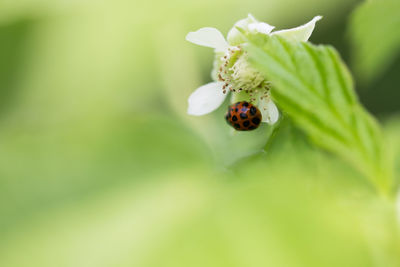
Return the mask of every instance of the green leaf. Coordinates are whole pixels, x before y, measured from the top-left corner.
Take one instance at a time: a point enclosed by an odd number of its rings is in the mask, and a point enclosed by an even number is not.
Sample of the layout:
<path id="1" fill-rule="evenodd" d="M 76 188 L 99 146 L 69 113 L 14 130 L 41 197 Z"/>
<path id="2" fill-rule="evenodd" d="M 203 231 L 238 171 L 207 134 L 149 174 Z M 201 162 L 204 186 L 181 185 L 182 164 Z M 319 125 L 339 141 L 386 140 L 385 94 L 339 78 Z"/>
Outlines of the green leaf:
<path id="1" fill-rule="evenodd" d="M 391 117 L 385 121 L 384 129 L 385 139 L 386 141 L 389 145 L 389 158 L 392 163 L 393 161 L 394 168 L 394 172 L 395 182 L 398 187 L 400 184 L 400 137 L 399 139 L 400 133 L 400 117 L 397 113 L 397 115 Z"/>
<path id="2" fill-rule="evenodd" d="M 351 38 L 353 49 L 353 64 L 356 72 L 364 82 L 369 82 L 384 72 L 394 60 L 400 51 L 400 1 L 396 0 L 380 0 L 378 1 L 367 1 L 359 6 L 353 14 L 351 20 L 349 33 Z"/>
<path id="3" fill-rule="evenodd" d="M 266 78 L 273 83 L 272 96 L 283 112 L 287 113 L 300 128 L 319 146 L 349 161 L 359 170 L 382 192 L 387 192 L 391 185 L 391 174 L 387 165 L 386 155 L 380 128 L 374 119 L 360 104 L 355 93 L 351 75 L 335 50 L 329 46 L 316 46 L 309 43 L 291 42 L 277 36 L 273 36 L 261 46 L 259 41 L 256 46 L 250 39 L 251 44 L 248 49 L 250 59 L 257 68 L 264 73 Z"/>

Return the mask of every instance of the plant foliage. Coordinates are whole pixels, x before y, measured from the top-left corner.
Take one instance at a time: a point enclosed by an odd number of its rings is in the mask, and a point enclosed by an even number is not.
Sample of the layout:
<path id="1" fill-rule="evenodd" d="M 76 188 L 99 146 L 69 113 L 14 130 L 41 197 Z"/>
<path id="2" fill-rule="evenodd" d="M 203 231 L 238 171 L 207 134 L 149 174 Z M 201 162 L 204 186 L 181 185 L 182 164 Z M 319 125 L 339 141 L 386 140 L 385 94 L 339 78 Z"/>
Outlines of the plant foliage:
<path id="1" fill-rule="evenodd" d="M 318 145 L 349 161 L 367 177 L 381 191 L 389 191 L 391 176 L 388 170 L 385 150 L 380 128 L 375 120 L 360 104 L 355 93 L 352 76 L 336 51 L 333 47 L 300 42 L 291 42 L 277 36 L 268 37 L 250 36 L 249 40 L 251 44 L 248 48 L 250 59 L 259 70 L 263 72 L 273 85 L 272 96 L 284 112 L 288 114 L 301 129 Z"/>

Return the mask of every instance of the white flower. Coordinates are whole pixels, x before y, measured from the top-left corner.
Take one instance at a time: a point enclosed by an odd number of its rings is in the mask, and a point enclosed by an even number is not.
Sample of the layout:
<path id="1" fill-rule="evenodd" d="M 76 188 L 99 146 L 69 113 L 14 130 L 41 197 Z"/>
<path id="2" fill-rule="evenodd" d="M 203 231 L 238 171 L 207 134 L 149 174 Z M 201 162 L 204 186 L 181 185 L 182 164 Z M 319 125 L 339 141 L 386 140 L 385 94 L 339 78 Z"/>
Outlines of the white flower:
<path id="1" fill-rule="evenodd" d="M 279 35 L 293 41 L 307 41 L 313 32 L 316 22 L 323 17 L 317 16 L 307 23 L 301 26 L 294 28 L 272 32 L 274 27 L 266 23 L 257 21 L 250 13 L 247 18 L 238 21 L 229 32 L 226 40 L 219 30 L 210 27 L 202 28 L 195 32 L 189 32 L 186 37 L 187 41 L 203 46 L 214 48 L 216 55 L 212 75 L 215 82 L 209 83 L 200 87 L 194 92 L 190 96 L 188 100 L 188 114 L 198 116 L 210 113 L 218 108 L 224 101 L 229 91 L 232 91 L 232 101 L 245 100 L 254 104 L 260 109 L 262 116 L 262 121 L 273 125 L 279 119 L 279 112 L 276 106 L 271 99 L 269 84 L 261 73 L 250 65 L 247 60 L 247 54 L 241 49 L 245 42 L 243 36 L 235 27 L 239 27 L 247 32 L 252 33 L 260 33 L 268 35 Z"/>

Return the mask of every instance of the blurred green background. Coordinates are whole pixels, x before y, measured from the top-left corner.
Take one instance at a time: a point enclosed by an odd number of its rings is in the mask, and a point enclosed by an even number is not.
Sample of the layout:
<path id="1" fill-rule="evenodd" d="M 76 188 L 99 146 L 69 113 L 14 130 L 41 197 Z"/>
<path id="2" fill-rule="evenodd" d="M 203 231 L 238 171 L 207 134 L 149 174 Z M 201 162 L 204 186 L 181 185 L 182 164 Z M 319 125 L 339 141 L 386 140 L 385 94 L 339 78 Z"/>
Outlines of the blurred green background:
<path id="1" fill-rule="evenodd" d="M 0 0 L 0 267 L 51 266 L 97 267 L 104 266 L 285 266 L 323 267 L 334 266 L 400 266 L 399 225 L 392 203 L 380 199 L 358 173 L 339 159 L 312 146 L 301 132 L 285 121 L 273 143 L 265 143 L 271 131 L 267 125 L 254 132 L 231 135 L 229 126 L 223 120 L 224 109 L 203 117 L 186 116 L 187 96 L 200 85 L 209 82 L 213 56 L 212 50 L 185 42 L 186 33 L 205 26 L 214 26 L 225 34 L 235 22 L 250 13 L 280 29 L 304 24 L 317 14 L 325 17 L 317 25 L 310 42 L 333 44 L 352 68 L 358 45 L 351 47 L 352 33 L 349 26 L 351 14 L 362 1 L 348 0 L 323 1 L 317 0 L 182 1 L 70 0 Z M 399 103 L 400 63 L 397 52 L 390 52 L 391 63 L 371 81 L 365 83 L 355 68 L 357 90 L 365 106 L 382 121 L 395 161 L 399 163 L 400 133 Z"/>

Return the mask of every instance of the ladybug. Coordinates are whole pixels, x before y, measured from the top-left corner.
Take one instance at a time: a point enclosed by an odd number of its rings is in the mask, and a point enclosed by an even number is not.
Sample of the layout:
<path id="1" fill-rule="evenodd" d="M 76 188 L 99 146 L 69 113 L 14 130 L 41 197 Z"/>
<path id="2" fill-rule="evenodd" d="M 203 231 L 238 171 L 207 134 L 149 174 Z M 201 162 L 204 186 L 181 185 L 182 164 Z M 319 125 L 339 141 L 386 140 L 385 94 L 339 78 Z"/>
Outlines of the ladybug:
<path id="1" fill-rule="evenodd" d="M 225 116 L 226 121 L 234 128 L 239 131 L 247 131 L 256 129 L 260 125 L 262 118 L 261 112 L 257 107 L 252 104 L 245 101 L 241 101 L 236 103 L 229 106 L 228 111 Z"/>

